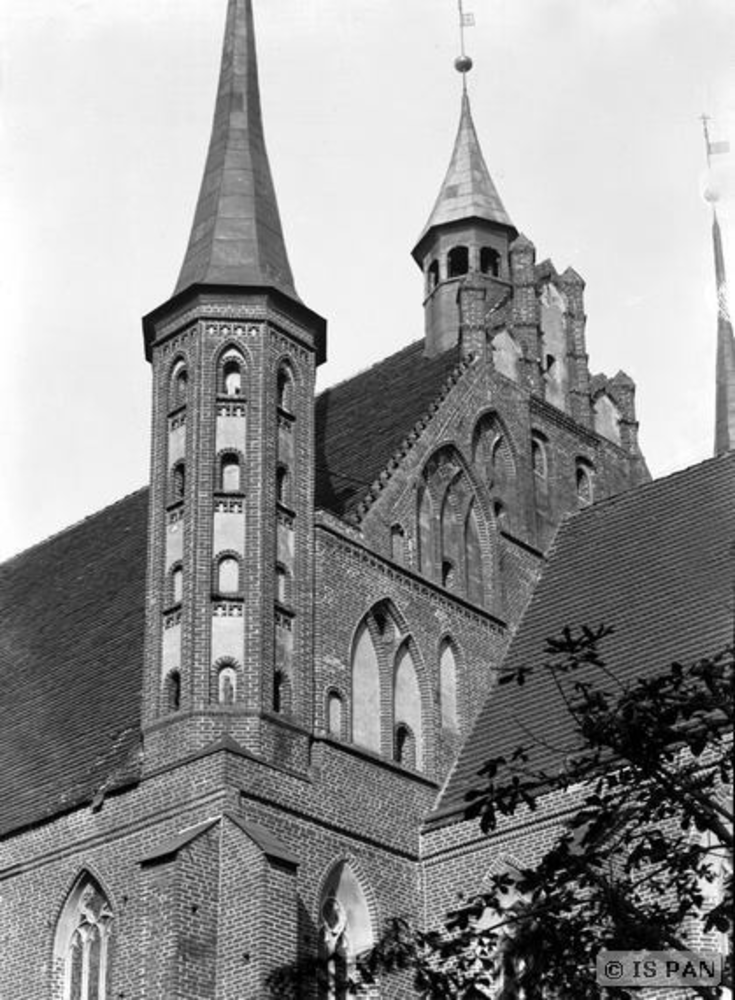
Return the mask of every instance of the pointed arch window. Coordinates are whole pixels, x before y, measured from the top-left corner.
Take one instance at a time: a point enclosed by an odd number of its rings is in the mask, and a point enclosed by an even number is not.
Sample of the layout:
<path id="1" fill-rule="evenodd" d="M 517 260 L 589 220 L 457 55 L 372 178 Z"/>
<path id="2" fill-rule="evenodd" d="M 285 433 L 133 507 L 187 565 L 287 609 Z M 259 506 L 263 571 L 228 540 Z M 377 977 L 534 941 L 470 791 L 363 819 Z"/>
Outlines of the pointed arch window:
<path id="1" fill-rule="evenodd" d="M 277 376 L 277 403 L 278 407 L 287 413 L 292 413 L 294 404 L 294 384 L 293 375 L 289 366 L 285 363 L 280 366 Z"/>
<path id="2" fill-rule="evenodd" d="M 174 409 L 185 404 L 187 400 L 188 384 L 188 375 L 184 360 L 179 360 L 174 366 L 171 373 L 170 389 L 169 408 Z"/>
<path id="3" fill-rule="evenodd" d="M 548 476 L 548 463 L 546 445 L 539 435 L 534 435 L 531 442 L 532 462 L 534 474 L 540 480 L 546 480 Z"/>
<path id="4" fill-rule="evenodd" d="M 62 969 L 63 1000 L 106 1000 L 110 997 L 109 986 L 110 955 L 113 931 L 113 910 L 106 895 L 98 883 L 90 874 L 85 872 L 80 876 L 68 897 L 57 924 L 54 946 L 55 964 Z"/>
<path id="5" fill-rule="evenodd" d="M 576 463 L 575 475 L 576 477 L 576 490 L 578 505 L 581 507 L 589 506 L 593 501 L 593 481 L 592 474 L 593 470 L 591 464 L 582 459 L 578 459 Z"/>
<path id="6" fill-rule="evenodd" d="M 319 923 L 319 940 L 321 956 L 326 964 L 326 981 L 320 994 L 323 1000 L 346 1000 L 350 995 L 350 980 L 355 977 L 355 958 L 371 948 L 375 943 L 371 916 L 365 894 L 349 864 L 340 861 L 334 868 L 325 882 L 320 901 Z"/>
<path id="7" fill-rule="evenodd" d="M 451 248 L 447 256 L 448 272 L 448 278 L 460 276 L 469 273 L 469 251 L 467 246 L 461 245 Z"/>
<path id="8" fill-rule="evenodd" d="M 242 393 L 242 371 L 241 366 L 238 360 L 234 358 L 228 358 L 224 361 L 222 373 L 222 386 L 225 395 L 232 396 L 240 396 Z"/>
<path id="9" fill-rule="evenodd" d="M 378 655 L 367 624 L 363 623 L 358 630 L 353 646 L 352 659 L 352 738 L 355 743 L 377 752 L 381 750 L 381 730 L 380 679 Z"/>

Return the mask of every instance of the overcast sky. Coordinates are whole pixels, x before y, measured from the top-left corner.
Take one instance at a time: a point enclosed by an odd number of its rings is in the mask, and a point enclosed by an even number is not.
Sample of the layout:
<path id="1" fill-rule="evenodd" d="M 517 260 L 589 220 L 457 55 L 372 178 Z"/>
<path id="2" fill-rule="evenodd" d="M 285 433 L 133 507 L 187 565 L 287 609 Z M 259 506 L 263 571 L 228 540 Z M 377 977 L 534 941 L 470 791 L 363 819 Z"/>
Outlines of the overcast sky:
<path id="1" fill-rule="evenodd" d="M 171 294 L 184 253 L 209 137 L 227 0 L 2 0 L 0 7 L 1 108 L 0 267 L 3 346 L 0 367 L 0 556 L 10 555 L 142 486 L 148 478 L 150 384 L 139 319 Z M 513 221 L 562 272 L 570 264 L 586 279 L 587 342 L 592 372 L 626 370 L 637 382 L 641 443 L 654 476 L 662 475 L 710 456 L 713 439 L 715 303 L 709 211 L 700 194 L 705 179 L 701 111 L 715 115 L 715 138 L 735 137 L 735 4 L 730 0 L 465 0 L 477 24 L 467 32 L 467 50 L 476 63 L 469 80 L 474 119 L 491 174 Z M 458 46 L 456 0 L 254 0 L 266 136 L 292 268 L 303 301 L 328 319 L 328 361 L 320 373 L 323 388 L 422 336 L 421 277 L 410 256 L 446 171 L 459 117 L 461 82 L 452 65 Z M 734 286 L 735 214 L 727 198 L 720 202 Z M 732 190 L 732 161 L 722 158 L 717 183 Z"/>

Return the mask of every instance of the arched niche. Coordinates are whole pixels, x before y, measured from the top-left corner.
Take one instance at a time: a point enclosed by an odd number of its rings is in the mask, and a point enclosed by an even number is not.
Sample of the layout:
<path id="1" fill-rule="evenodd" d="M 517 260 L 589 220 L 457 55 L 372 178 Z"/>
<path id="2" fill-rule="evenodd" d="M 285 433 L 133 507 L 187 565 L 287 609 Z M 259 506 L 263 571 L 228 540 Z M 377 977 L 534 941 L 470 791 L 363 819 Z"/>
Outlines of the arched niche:
<path id="1" fill-rule="evenodd" d="M 375 940 L 372 918 L 365 893 L 350 864 L 344 860 L 333 867 L 322 888 L 319 909 L 319 942 L 321 956 L 326 963 L 327 971 L 326 982 L 320 995 L 327 1000 L 346 1000 L 349 995 L 349 980 L 354 976 L 355 958 L 374 946 Z"/>
<path id="2" fill-rule="evenodd" d="M 381 726 L 380 673 L 378 657 L 371 633 L 364 621 L 358 629 L 353 643 L 352 658 L 352 742 L 379 753 L 381 746 Z"/>
<path id="3" fill-rule="evenodd" d="M 452 733 L 458 732 L 459 727 L 457 662 L 453 646 L 449 640 L 445 640 L 442 644 L 440 651 L 440 702 L 441 724 L 443 730 Z"/>
<path id="4" fill-rule="evenodd" d="M 398 736 L 401 726 L 407 727 L 409 733 L 413 738 L 413 761 L 406 759 L 398 761 L 421 771 L 424 764 L 423 741 L 422 698 L 417 671 L 408 644 L 404 642 L 396 657 L 394 676 L 394 754 L 398 760 L 399 743 Z"/>

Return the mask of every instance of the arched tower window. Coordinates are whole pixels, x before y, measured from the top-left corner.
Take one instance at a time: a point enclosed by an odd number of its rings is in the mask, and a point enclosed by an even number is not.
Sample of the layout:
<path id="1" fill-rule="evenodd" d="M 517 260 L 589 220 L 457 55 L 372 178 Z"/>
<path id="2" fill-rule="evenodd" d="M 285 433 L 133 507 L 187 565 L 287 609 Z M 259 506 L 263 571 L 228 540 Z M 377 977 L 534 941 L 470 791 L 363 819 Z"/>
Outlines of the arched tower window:
<path id="1" fill-rule="evenodd" d="M 70 892 L 57 924 L 54 946 L 55 965 L 62 970 L 63 1000 L 105 1000 L 109 995 L 109 974 L 113 924 L 113 912 L 109 900 L 97 881 L 86 871 L 79 878 Z"/>
<path id="2" fill-rule="evenodd" d="M 237 694 L 237 673 L 234 667 L 230 665 L 226 665 L 220 668 L 218 675 L 218 702 L 222 705 L 232 705 L 235 703 Z"/>
<path id="3" fill-rule="evenodd" d="M 276 598 L 281 604 L 286 605 L 290 604 L 291 598 L 291 577 L 287 568 L 283 564 L 278 563 L 275 570 L 276 578 Z"/>
<path id="4" fill-rule="evenodd" d="M 439 283 L 439 263 L 437 260 L 433 260 L 429 266 L 427 272 L 427 293 L 429 293 L 435 289 Z"/>
<path id="5" fill-rule="evenodd" d="M 188 383 L 188 375 L 185 363 L 181 360 L 175 364 L 171 374 L 170 391 L 169 408 L 173 409 L 185 404 L 187 399 Z"/>
<path id="6" fill-rule="evenodd" d="M 283 464 L 279 464 L 276 469 L 276 498 L 278 503 L 288 506 L 291 500 L 291 479 L 289 469 Z"/>
<path id="7" fill-rule="evenodd" d="M 491 247 L 485 246 L 480 248 L 480 271 L 485 274 L 489 274 L 494 276 L 498 276 L 500 272 L 500 256 L 497 250 Z"/>
<path id="8" fill-rule="evenodd" d="M 233 353 L 225 356 L 222 364 L 221 387 L 224 394 L 228 396 L 238 396 L 242 395 L 243 388 L 242 381 L 242 366 L 239 357 Z"/>
<path id="9" fill-rule="evenodd" d="M 217 589 L 219 593 L 237 593 L 240 588 L 240 567 L 238 559 L 233 556 L 225 556 L 220 558 L 217 564 Z"/>
<path id="10" fill-rule="evenodd" d="M 241 479 L 241 466 L 239 456 L 233 453 L 228 453 L 221 457 L 220 464 L 219 487 L 224 492 L 239 492 L 242 486 Z"/>
<path id="11" fill-rule="evenodd" d="M 293 413 L 294 401 L 294 382 L 292 373 L 288 365 L 284 363 L 280 366 L 277 376 L 277 404 L 279 408 L 288 413 Z"/>
<path id="12" fill-rule="evenodd" d="M 185 495 L 186 479 L 185 462 L 179 461 L 173 467 L 171 473 L 171 502 L 177 502 L 183 500 Z"/>
<path id="13" fill-rule="evenodd" d="M 469 270 L 469 254 L 468 247 L 459 245 L 449 250 L 447 259 L 448 265 L 448 277 L 452 278 L 466 274 Z"/>
<path id="14" fill-rule="evenodd" d="M 170 584 L 171 600 L 173 604 L 181 603 L 183 594 L 183 571 L 181 565 L 177 565 L 171 570 L 170 579 Z"/>
<path id="15" fill-rule="evenodd" d="M 345 861 L 336 865 L 325 882 L 320 901 L 320 953 L 327 966 L 326 982 L 320 996 L 326 1000 L 346 1000 L 350 993 L 350 981 L 354 976 L 355 958 L 375 944 L 370 913 L 365 895 L 351 867 Z"/>

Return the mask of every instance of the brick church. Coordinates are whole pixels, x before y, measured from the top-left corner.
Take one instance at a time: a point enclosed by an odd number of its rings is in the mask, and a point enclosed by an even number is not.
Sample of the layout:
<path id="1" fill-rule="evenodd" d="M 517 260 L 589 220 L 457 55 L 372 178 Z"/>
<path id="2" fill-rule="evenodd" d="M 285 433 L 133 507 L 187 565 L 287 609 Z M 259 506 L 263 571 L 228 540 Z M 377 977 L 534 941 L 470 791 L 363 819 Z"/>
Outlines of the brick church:
<path id="1" fill-rule="evenodd" d="M 145 355 L 153 370 L 151 485 L 9 560 L 0 570 L 0 999 L 11 1000 L 260 999 L 268 970 L 323 947 L 344 963 L 377 939 L 384 918 L 401 913 L 429 927 L 507 857 L 524 858 L 564 811 L 557 801 L 542 819 L 487 838 L 463 818 L 464 797 L 484 759 L 518 740 L 519 727 L 564 735 L 555 693 L 492 691 L 502 659 L 539 656 L 544 638 L 572 620 L 623 624 L 609 652 L 630 668 L 716 647 L 732 633 L 731 540 L 735 534 L 735 466 L 729 454 L 652 484 L 638 445 L 633 382 L 621 371 L 612 377 L 590 373 L 585 338 L 584 280 L 574 271 L 537 261 L 533 242 L 516 230 L 487 169 L 463 87 L 456 139 L 445 178 L 412 254 L 424 277 L 423 336 L 357 376 L 315 396 L 315 371 L 327 358 L 327 322 L 300 299 L 289 264 L 264 140 L 251 0 L 229 0 L 212 135 L 188 247 L 173 295 L 143 319 Z M 407 979 L 384 982 L 375 996 L 411 997 Z"/>

